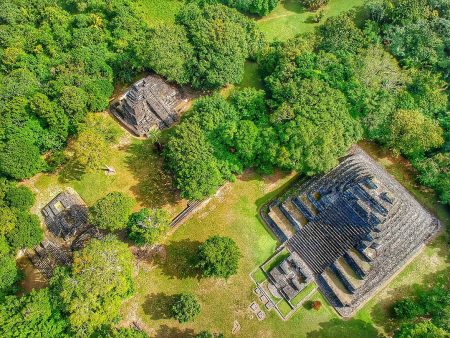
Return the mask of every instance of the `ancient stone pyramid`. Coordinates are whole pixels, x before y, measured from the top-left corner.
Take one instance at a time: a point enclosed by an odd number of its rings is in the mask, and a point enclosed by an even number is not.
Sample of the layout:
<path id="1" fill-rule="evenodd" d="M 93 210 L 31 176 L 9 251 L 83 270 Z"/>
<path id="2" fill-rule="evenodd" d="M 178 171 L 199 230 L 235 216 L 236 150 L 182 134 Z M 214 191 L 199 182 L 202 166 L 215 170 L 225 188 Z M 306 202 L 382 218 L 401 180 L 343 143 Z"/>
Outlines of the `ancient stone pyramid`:
<path id="1" fill-rule="evenodd" d="M 287 240 L 286 245 L 291 252 L 296 252 L 311 270 L 317 283 L 330 302 L 342 316 L 348 317 L 408 262 L 430 237 L 439 230 L 439 221 L 417 202 L 403 187 L 360 148 L 354 145 L 346 157 L 342 158 L 340 164 L 327 174 L 310 179 L 297 189 L 295 194 L 271 204 L 266 219 L 281 240 Z"/>
<path id="2" fill-rule="evenodd" d="M 163 129 L 171 126 L 174 122 L 178 120 L 178 114 L 176 110 L 177 105 L 181 102 L 182 98 L 178 89 L 168 84 L 159 75 L 150 75 L 133 84 L 120 101 L 112 105 L 111 111 L 132 131 L 139 136 L 144 136 L 153 128 Z"/>

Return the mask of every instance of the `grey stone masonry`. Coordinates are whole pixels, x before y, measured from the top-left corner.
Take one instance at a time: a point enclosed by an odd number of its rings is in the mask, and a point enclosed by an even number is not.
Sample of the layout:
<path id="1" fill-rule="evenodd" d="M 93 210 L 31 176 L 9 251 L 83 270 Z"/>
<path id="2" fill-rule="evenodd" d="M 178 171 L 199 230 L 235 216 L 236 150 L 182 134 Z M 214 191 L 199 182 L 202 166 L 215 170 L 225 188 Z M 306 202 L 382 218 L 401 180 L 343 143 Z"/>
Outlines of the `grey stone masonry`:
<path id="1" fill-rule="evenodd" d="M 283 198 L 292 202 L 296 209 L 296 213 L 300 212 L 307 221 L 285 244 L 291 253 L 296 253 L 312 272 L 313 276 L 324 295 L 342 316 L 349 317 L 398 271 L 440 228 L 440 222 L 415 200 L 410 193 L 359 147 L 354 145 L 346 156 L 341 159 L 339 165 L 326 174 L 313 177 L 301 185 L 292 195 Z"/>
<path id="2" fill-rule="evenodd" d="M 122 121 L 125 126 L 138 136 L 145 136 L 153 128 L 163 129 L 169 127 L 179 119 L 177 111 L 177 107 L 182 101 L 182 95 L 180 90 L 176 87 L 170 85 L 164 80 L 160 76 L 152 74 L 144 78 L 133 84 L 120 100 L 112 104 L 111 111 L 114 115 Z"/>
<path id="3" fill-rule="evenodd" d="M 53 234 L 66 240 L 73 236 L 78 232 L 87 227 L 88 217 L 88 210 L 86 205 L 79 195 L 74 191 L 67 189 L 59 194 L 46 205 L 41 211 L 42 215 L 44 216 L 45 222 L 48 228 Z"/>

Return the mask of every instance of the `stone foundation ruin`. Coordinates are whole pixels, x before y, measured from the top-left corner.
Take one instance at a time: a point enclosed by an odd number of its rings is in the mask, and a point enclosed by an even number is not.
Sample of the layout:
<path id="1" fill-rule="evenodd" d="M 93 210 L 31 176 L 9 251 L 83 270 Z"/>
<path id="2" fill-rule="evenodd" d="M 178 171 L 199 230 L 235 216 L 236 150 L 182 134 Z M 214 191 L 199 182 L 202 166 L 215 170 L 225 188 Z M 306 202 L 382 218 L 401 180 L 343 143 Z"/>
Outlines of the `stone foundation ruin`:
<path id="1" fill-rule="evenodd" d="M 86 205 L 79 195 L 71 189 L 67 189 L 56 196 L 41 210 L 46 225 L 49 231 L 46 235 L 43 242 L 32 250 L 27 250 L 27 254 L 33 264 L 42 274 L 45 278 L 50 279 L 55 268 L 62 265 L 69 266 L 72 262 L 72 253 L 83 248 L 86 243 L 93 238 L 102 238 L 104 234 L 96 228 L 89 225 L 88 220 L 88 209 Z"/>

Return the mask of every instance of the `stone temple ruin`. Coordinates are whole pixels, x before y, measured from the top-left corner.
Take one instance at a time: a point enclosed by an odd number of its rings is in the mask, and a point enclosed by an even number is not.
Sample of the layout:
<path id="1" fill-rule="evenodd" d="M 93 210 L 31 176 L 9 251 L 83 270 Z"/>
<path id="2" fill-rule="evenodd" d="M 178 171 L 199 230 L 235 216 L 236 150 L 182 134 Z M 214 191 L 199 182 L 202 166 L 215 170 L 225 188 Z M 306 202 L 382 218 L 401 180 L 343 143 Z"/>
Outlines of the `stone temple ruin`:
<path id="1" fill-rule="evenodd" d="M 68 190 L 65 190 L 59 194 L 46 205 L 41 211 L 44 217 L 48 229 L 56 236 L 66 239 L 76 234 L 75 233 L 87 225 L 88 215 L 88 210 L 86 205 L 79 195 Z"/>
<path id="2" fill-rule="evenodd" d="M 130 88 L 119 100 L 112 104 L 111 111 L 126 127 L 138 136 L 146 136 L 151 129 L 156 128 L 163 129 L 169 127 L 179 119 L 179 115 L 183 107 L 183 95 L 179 89 L 170 85 L 157 75 L 150 75 L 133 84 Z"/>
<path id="3" fill-rule="evenodd" d="M 82 198 L 74 191 L 68 189 L 60 193 L 47 204 L 41 211 L 46 225 L 49 231 L 46 235 L 44 241 L 32 250 L 28 250 L 27 253 L 32 263 L 47 279 L 51 278 L 53 271 L 57 265 L 70 265 L 72 261 L 72 252 L 81 249 L 91 238 L 102 238 L 103 234 L 96 228 L 89 225 L 88 220 L 88 209 Z"/>
<path id="4" fill-rule="evenodd" d="M 293 256 L 298 255 L 298 262 L 303 262 L 312 273 L 317 284 L 328 300 L 342 316 L 349 317 L 413 257 L 426 241 L 438 231 L 440 226 L 439 221 L 420 205 L 403 187 L 360 148 L 355 145 L 337 167 L 324 175 L 314 177 L 299 186 L 282 198 L 272 201 L 262 215 L 268 225 Z M 291 289 L 284 290 L 281 286 L 281 295 L 289 300 L 292 296 Z M 288 262 L 285 266 L 289 270 L 293 265 Z M 284 279 L 276 276 L 271 276 L 278 281 Z"/>
<path id="5" fill-rule="evenodd" d="M 282 297 L 290 301 L 306 287 L 313 277 L 312 273 L 300 258 L 296 252 L 293 252 L 277 266 L 270 270 L 268 277 L 271 283 L 268 285 L 270 291 L 273 295 L 280 296 L 276 298 Z"/>

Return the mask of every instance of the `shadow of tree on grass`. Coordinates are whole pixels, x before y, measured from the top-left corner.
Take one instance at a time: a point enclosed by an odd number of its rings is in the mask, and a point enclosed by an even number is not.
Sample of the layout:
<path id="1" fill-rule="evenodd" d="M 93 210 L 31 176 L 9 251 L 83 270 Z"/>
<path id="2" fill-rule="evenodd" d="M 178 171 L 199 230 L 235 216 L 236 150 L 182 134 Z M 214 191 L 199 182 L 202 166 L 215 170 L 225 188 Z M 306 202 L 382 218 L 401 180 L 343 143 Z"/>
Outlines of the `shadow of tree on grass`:
<path id="1" fill-rule="evenodd" d="M 166 257 L 165 261 L 161 263 L 160 267 L 164 274 L 172 278 L 180 279 L 192 277 L 196 278 L 200 278 L 200 272 L 198 268 L 196 268 L 197 260 L 197 252 L 198 248 L 202 243 L 198 241 L 194 241 L 187 239 L 179 241 L 171 241 L 166 247 Z"/>
<path id="2" fill-rule="evenodd" d="M 147 296 L 143 306 L 144 313 L 154 320 L 166 319 L 171 318 L 171 313 L 170 309 L 176 297 L 162 293 L 158 293 L 156 294 L 151 294 Z"/>
<path id="3" fill-rule="evenodd" d="M 307 337 L 310 338 L 354 338 L 356 337 L 361 338 L 365 337 L 370 338 L 379 338 L 383 337 L 372 324 L 358 319 L 353 319 L 346 321 L 339 319 L 333 319 L 329 321 L 320 324 L 321 329 L 308 333 Z"/>
<path id="4" fill-rule="evenodd" d="M 174 327 L 170 327 L 166 325 L 162 325 L 157 331 L 155 337 L 158 338 L 191 338 L 196 337 L 196 335 L 192 329 L 181 329 Z"/>
<path id="5" fill-rule="evenodd" d="M 128 155 L 126 159 L 126 164 L 139 182 L 140 183 L 130 189 L 136 197 L 137 201 L 149 207 L 154 208 L 162 207 L 167 204 L 176 204 L 180 199 L 179 192 L 172 186 L 172 178 L 169 172 L 164 168 L 163 159 L 155 150 L 153 143 L 150 139 L 142 142 L 130 144 L 127 148 Z"/>

